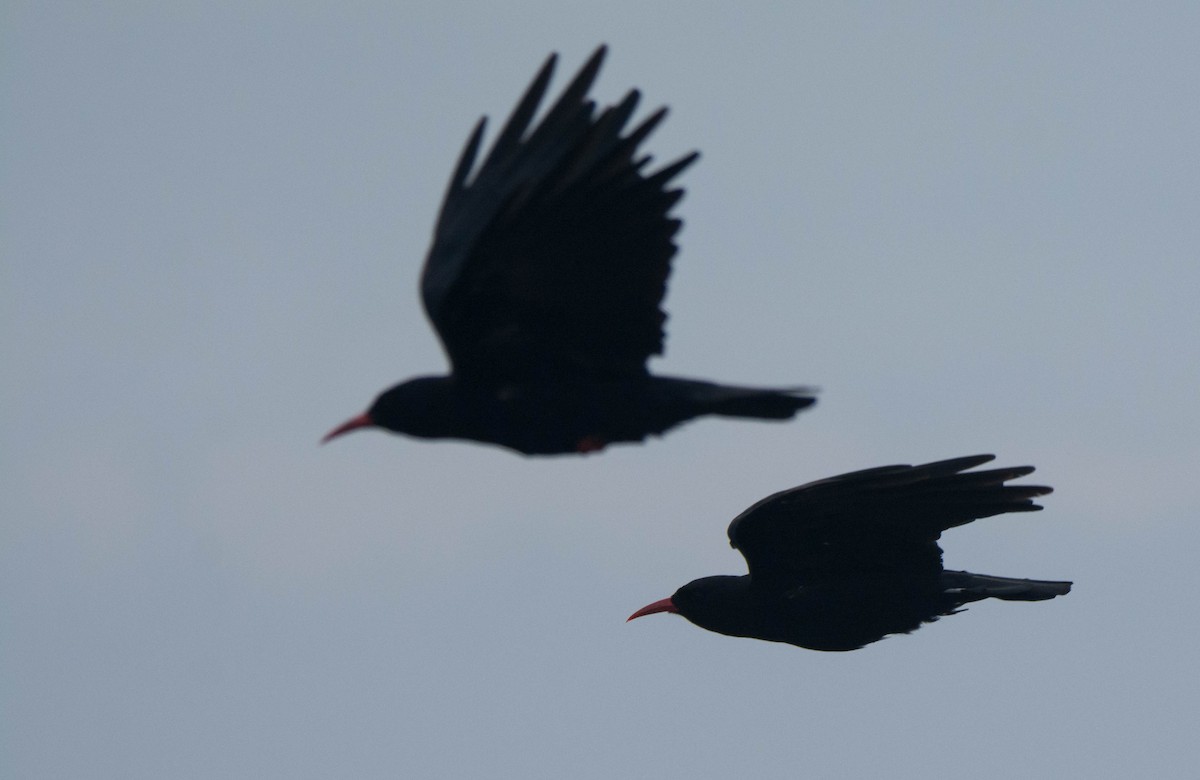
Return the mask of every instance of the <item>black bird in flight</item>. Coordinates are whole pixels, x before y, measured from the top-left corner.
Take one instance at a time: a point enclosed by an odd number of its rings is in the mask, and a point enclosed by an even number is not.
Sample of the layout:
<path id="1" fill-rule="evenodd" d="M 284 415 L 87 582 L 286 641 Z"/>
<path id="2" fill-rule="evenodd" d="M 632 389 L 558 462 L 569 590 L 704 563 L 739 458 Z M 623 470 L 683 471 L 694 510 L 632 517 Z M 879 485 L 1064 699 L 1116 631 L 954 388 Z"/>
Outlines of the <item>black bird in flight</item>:
<path id="1" fill-rule="evenodd" d="M 944 615 L 954 614 L 967 603 L 989 598 L 1017 601 L 1040 601 L 1069 593 L 1072 582 L 1018 579 L 944 570 L 938 539 L 944 530 L 997 514 L 1042 510 L 1032 499 L 1053 491 L 1048 486 L 1004 484 L 1035 471 L 1032 466 L 967 471 L 995 458 L 991 455 L 978 455 L 915 466 L 895 465 L 848 473 L 779 492 L 757 502 L 734 519 L 727 530 L 731 546 L 743 552 L 750 575 L 705 577 L 682 586 L 673 595 L 636 611 L 628 620 L 658 612 L 678 613 L 700 627 L 723 634 L 787 643 L 815 650 L 850 651 L 894 633 L 908 633 Z"/>
<path id="2" fill-rule="evenodd" d="M 358 428 L 374 426 L 423 438 L 456 438 L 492 443 L 530 455 L 596 451 L 613 442 L 637 442 L 698 416 L 712 415 L 785 420 L 816 401 L 809 389 L 736 387 L 683 378 L 652 376 L 645 367 L 649 356 L 663 352 L 665 314 L 660 307 L 681 222 L 668 214 L 684 193 L 669 184 L 699 156 L 694 152 L 651 173 L 651 158 L 637 149 L 667 114 L 663 107 L 623 135 L 640 97 L 631 90 L 619 104 L 598 111 L 587 95 L 606 54 L 602 45 L 535 126 L 532 121 L 553 73 L 556 56 L 551 54 L 519 102 L 480 166 L 475 165 L 487 117 L 476 124 L 451 178 L 421 278 L 422 302 L 452 364 L 449 376 L 415 377 L 380 394 L 367 412 L 330 431 L 324 441 Z"/>

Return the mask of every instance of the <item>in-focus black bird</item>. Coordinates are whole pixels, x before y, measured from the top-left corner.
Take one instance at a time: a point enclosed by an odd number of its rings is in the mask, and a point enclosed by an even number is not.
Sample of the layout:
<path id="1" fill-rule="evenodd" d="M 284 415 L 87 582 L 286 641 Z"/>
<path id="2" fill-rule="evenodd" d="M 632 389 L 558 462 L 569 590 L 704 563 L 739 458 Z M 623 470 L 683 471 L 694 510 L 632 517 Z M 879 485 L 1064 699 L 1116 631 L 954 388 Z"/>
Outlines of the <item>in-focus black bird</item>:
<path id="1" fill-rule="evenodd" d="M 1035 470 L 1026 466 L 970 472 L 966 470 L 995 459 L 993 455 L 977 455 L 916 466 L 895 465 L 848 473 L 779 492 L 757 502 L 733 520 L 727 532 L 732 546 L 742 552 L 749 566 L 749 575 L 704 577 L 684 585 L 672 596 L 638 610 L 628 620 L 658 612 L 676 612 L 700 627 L 723 634 L 782 642 L 816 650 L 845 651 L 857 649 L 890 634 L 911 632 L 925 623 L 959 611 L 965 604 L 987 598 L 1020 601 L 1046 600 L 1070 592 L 1071 582 L 1018 579 L 944 570 L 938 541 L 941 531 L 993 515 L 1041 510 L 1032 498 L 1052 492 L 1048 486 L 1004 484 Z"/>
<path id="2" fill-rule="evenodd" d="M 422 302 L 450 360 L 451 374 L 413 378 L 382 393 L 367 412 L 330 431 L 325 440 L 362 427 L 375 426 L 418 437 L 467 439 L 495 444 L 527 454 L 590 452 L 615 442 L 637 442 L 703 414 L 785 420 L 816 401 L 807 388 L 737 388 L 693 379 L 652 376 L 645 367 L 649 356 L 663 352 L 665 314 L 660 307 L 681 222 L 668 214 L 683 192 L 668 186 L 698 155 L 694 152 L 650 173 L 650 157 L 637 149 L 665 116 L 661 108 L 622 136 L 640 98 L 635 89 L 616 105 L 600 109 L 586 97 L 606 55 L 602 45 L 536 125 L 531 123 L 554 70 L 555 54 L 549 57 L 512 113 L 480 167 L 474 166 L 487 118 L 481 119 L 468 141 L 450 181 L 421 279 Z"/>

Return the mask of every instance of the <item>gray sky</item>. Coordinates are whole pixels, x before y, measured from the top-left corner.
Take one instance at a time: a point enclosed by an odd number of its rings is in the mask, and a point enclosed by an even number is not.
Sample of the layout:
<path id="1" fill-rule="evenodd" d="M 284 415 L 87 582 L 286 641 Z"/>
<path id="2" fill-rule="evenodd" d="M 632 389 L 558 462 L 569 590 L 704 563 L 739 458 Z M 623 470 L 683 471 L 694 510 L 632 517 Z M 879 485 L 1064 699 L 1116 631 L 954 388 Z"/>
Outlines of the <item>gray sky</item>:
<path id="1" fill-rule="evenodd" d="M 1200 759 L 1196 550 L 1200 548 L 1200 262 L 1200 53 L 1196 4 L 833 4 L 772 10 L 726 3 L 371 3 L 59 4 L 8 2 L 0 29 L 2 513 L 0 543 L 0 775 L 17 778 L 756 777 L 1190 777 Z M 699 148 L 704 158 L 684 176 L 682 249 L 671 282 L 669 352 L 656 371 L 752 383 L 820 384 L 822 403 L 789 425 L 701 421 L 657 441 L 588 458 L 525 459 L 494 448 L 361 433 L 319 448 L 317 439 L 395 381 L 445 366 L 419 305 L 415 285 L 444 185 L 466 134 L 481 112 L 501 120 L 550 50 L 564 56 L 556 86 L 602 41 L 612 48 L 595 95 L 610 102 L 634 85 L 673 113 L 647 146 L 662 161 Z M 995 451 L 1002 465 L 1032 463 L 1055 490 L 1044 513 L 985 520 L 944 537 L 948 566 L 1001 575 L 1076 580 L 1071 596 L 1042 604 L 991 603 L 851 654 L 827 654 L 707 633 L 672 615 L 623 623 L 631 612 L 699 576 L 744 570 L 723 536 L 729 518 L 769 492 L 850 469 Z"/>

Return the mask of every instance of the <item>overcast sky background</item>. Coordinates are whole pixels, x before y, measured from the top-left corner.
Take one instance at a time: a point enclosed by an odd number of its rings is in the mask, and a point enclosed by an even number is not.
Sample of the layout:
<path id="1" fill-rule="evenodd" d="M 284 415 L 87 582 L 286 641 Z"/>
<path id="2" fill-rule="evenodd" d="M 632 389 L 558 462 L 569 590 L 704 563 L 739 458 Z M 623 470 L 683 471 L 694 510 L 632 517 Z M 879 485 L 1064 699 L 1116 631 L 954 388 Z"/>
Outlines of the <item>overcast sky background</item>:
<path id="1" fill-rule="evenodd" d="M 461 4 L 442 1 L 364 3 L 7 3 L 0 15 L 1 257 L 0 776 L 16 778 L 769 777 L 1192 777 L 1198 763 L 1200 479 L 1200 7 L 1190 3 L 793 4 L 786 9 L 724 3 Z M 673 112 L 646 148 L 664 161 L 698 148 L 704 157 L 683 177 L 685 226 L 668 296 L 669 342 L 657 372 L 763 384 L 812 383 L 824 388 L 819 406 L 787 425 L 703 420 L 654 441 L 585 458 L 529 459 L 490 447 L 359 433 L 320 448 L 317 439 L 400 378 L 443 371 L 444 360 L 417 301 L 417 277 L 451 165 L 480 113 L 501 121 L 550 50 L 563 54 L 554 92 L 601 41 L 612 47 L 595 96 L 609 103 L 634 86 Z M 1039 467 L 1033 480 L 1055 486 L 1043 513 L 985 520 L 942 538 L 950 568 L 1077 582 L 1071 596 L 1040 604 L 991 603 L 851 654 L 828 654 L 708 633 L 668 614 L 624 624 L 629 613 L 699 576 L 744 571 L 724 537 L 728 519 L 767 493 L 852 469 L 978 453 Z"/>

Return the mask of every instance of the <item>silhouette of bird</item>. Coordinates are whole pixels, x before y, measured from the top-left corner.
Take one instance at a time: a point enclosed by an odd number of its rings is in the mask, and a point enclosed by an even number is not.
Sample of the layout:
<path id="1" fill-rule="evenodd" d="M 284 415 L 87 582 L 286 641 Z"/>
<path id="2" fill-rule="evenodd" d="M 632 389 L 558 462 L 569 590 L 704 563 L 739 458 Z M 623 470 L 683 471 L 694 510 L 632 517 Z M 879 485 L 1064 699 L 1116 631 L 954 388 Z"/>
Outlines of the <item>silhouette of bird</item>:
<path id="1" fill-rule="evenodd" d="M 776 493 L 755 503 L 732 521 L 728 529 L 731 546 L 742 552 L 749 566 L 749 575 L 705 577 L 686 584 L 669 597 L 637 610 L 628 620 L 659 612 L 677 613 L 698 626 L 722 634 L 781 642 L 815 650 L 850 651 L 895 633 L 907 633 L 978 600 L 1041 601 L 1069 593 L 1072 582 L 1018 579 L 944 570 L 938 539 L 944 530 L 1003 513 L 1042 510 L 1032 499 L 1052 492 L 1048 486 L 1004 484 L 1035 471 L 1029 466 L 967 471 L 995 458 L 991 455 L 978 455 L 915 466 L 895 465 L 844 474 Z"/>
<path id="2" fill-rule="evenodd" d="M 652 172 L 649 158 L 637 149 L 667 114 L 663 107 L 625 133 L 640 96 L 635 89 L 617 104 L 599 110 L 587 95 L 606 55 L 601 45 L 536 125 L 531 123 L 550 81 L 557 56 L 550 56 L 520 100 L 480 166 L 475 166 L 487 117 L 478 122 L 451 177 L 421 279 L 421 300 L 452 364 L 450 375 L 415 377 L 380 394 L 367 412 L 330 431 L 324 441 L 356 429 L 373 426 L 422 438 L 453 438 L 487 442 L 530 455 L 597 451 L 614 442 L 636 442 L 702 415 L 786 420 L 816 401 L 808 388 L 748 388 L 648 373 L 647 358 L 663 352 L 665 314 L 660 307 L 676 246 L 673 239 L 682 222 L 669 213 L 683 193 L 669 184 L 699 156 L 694 152 Z"/>

